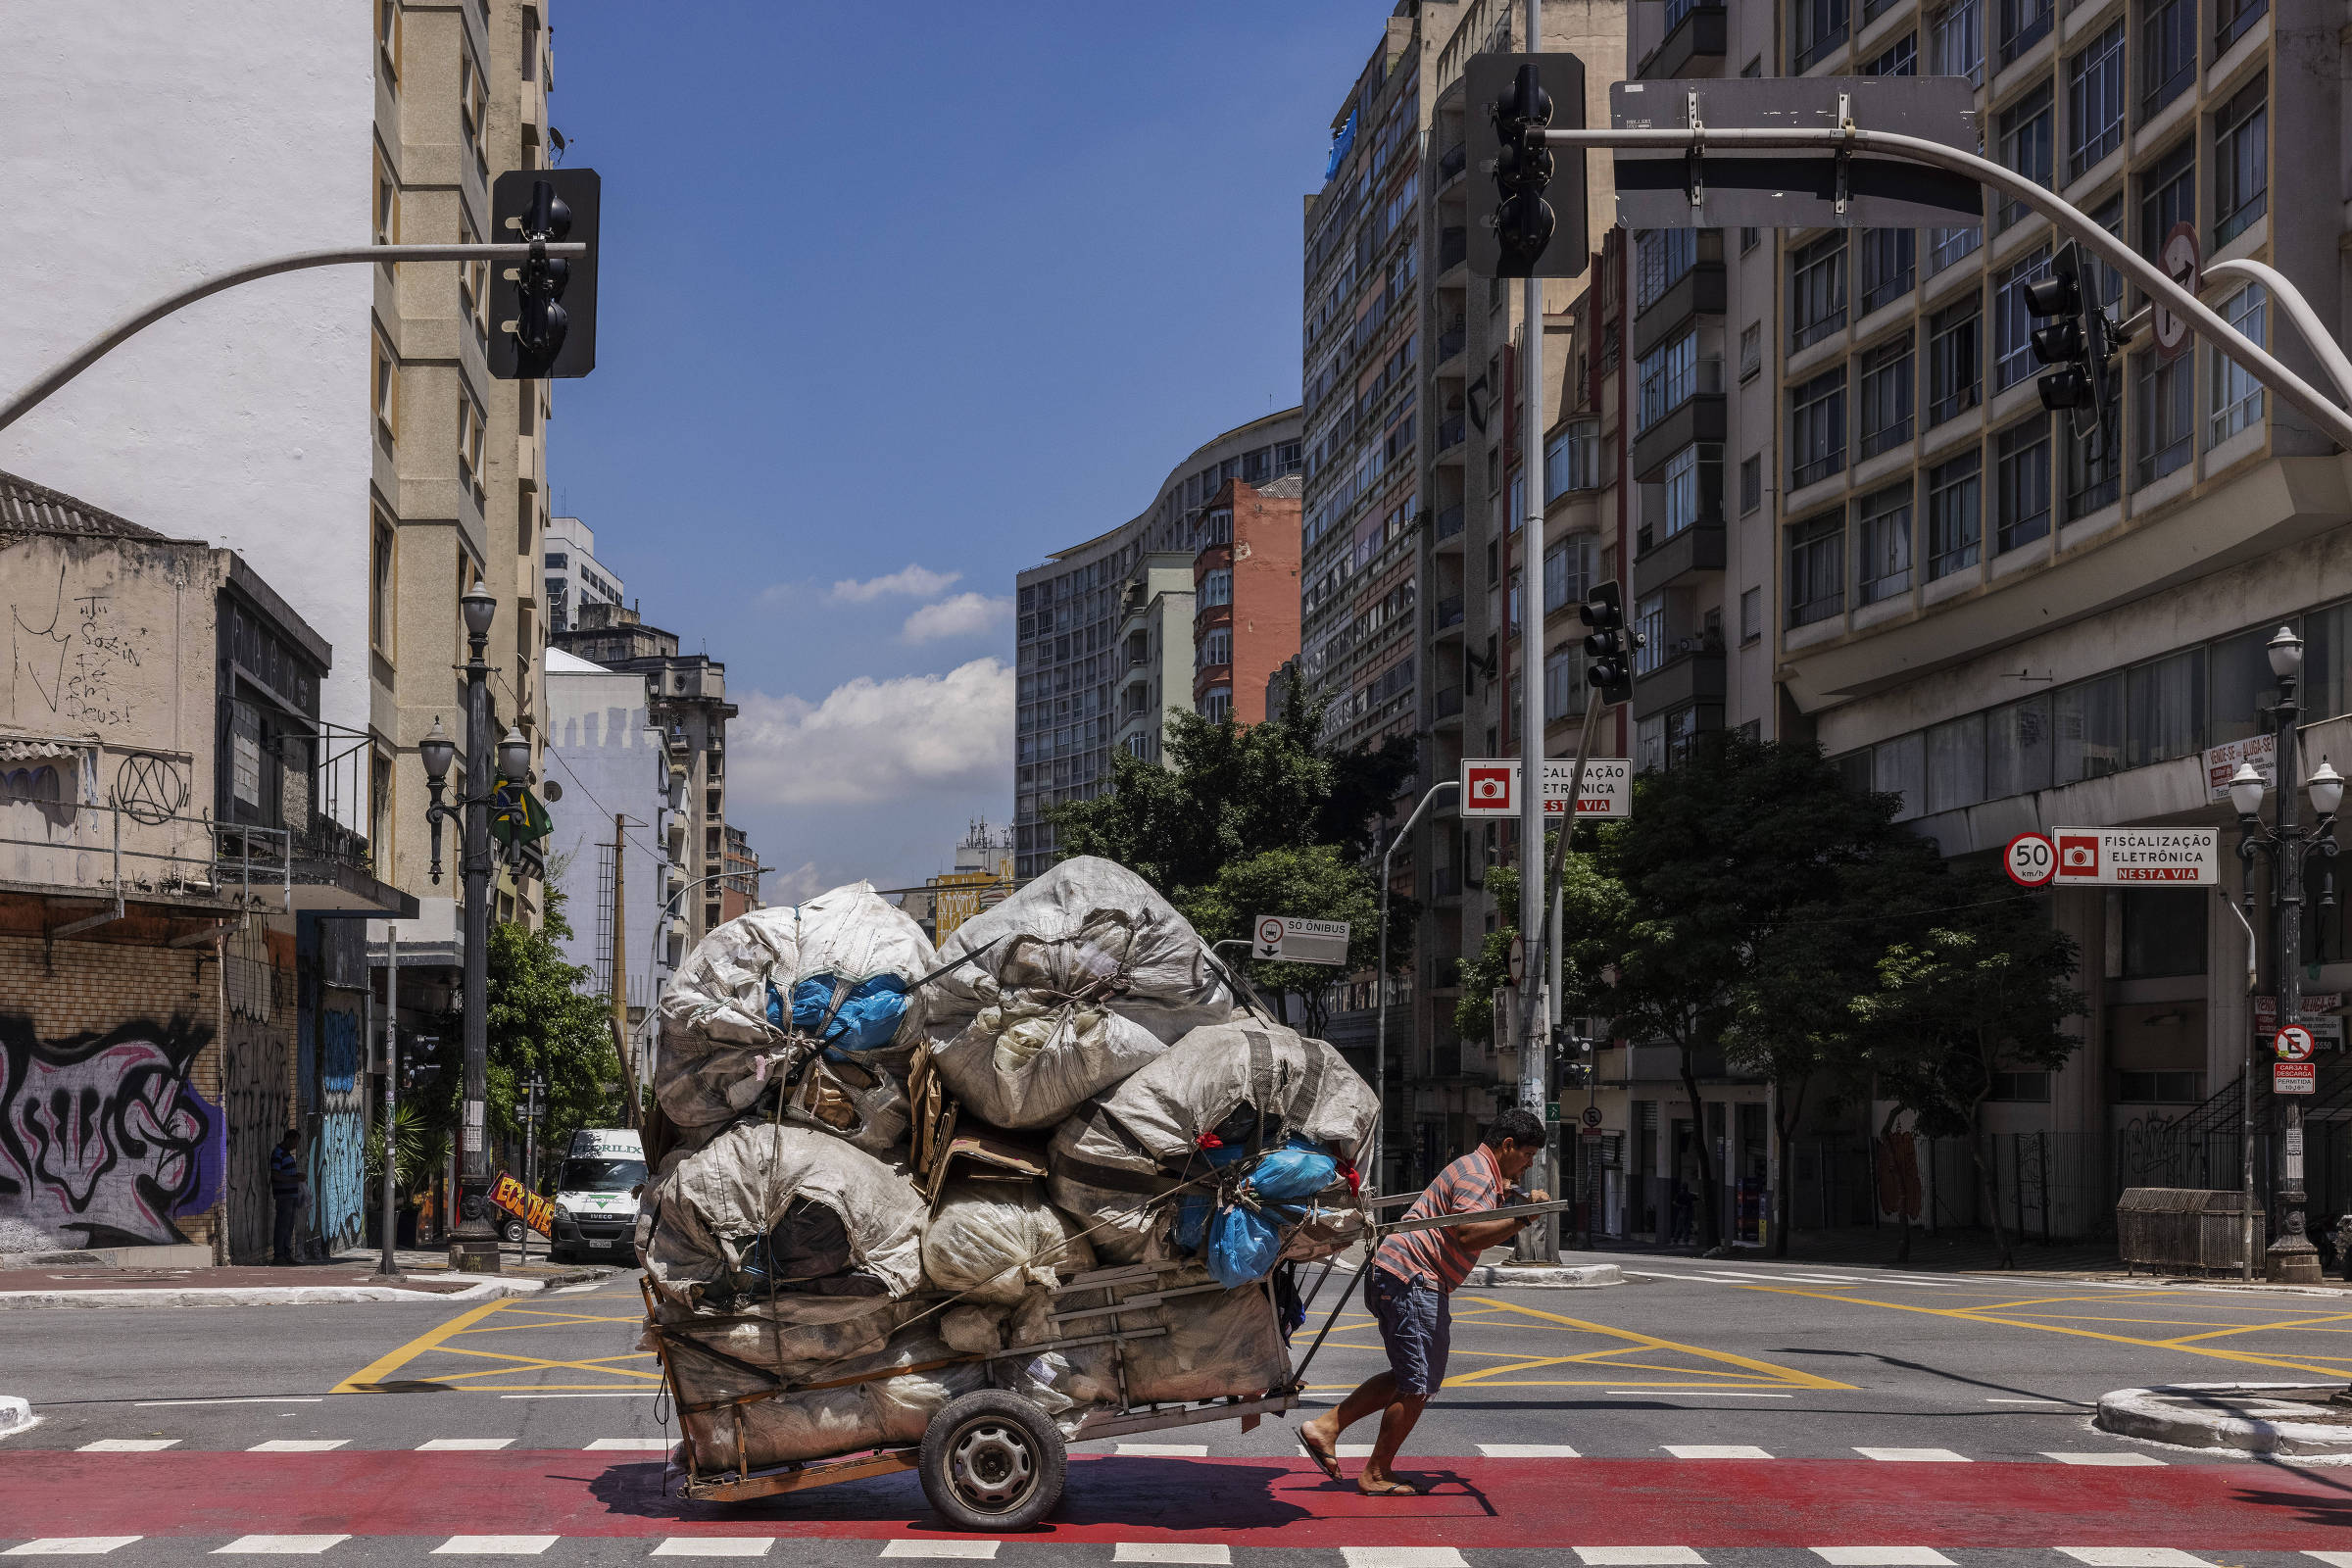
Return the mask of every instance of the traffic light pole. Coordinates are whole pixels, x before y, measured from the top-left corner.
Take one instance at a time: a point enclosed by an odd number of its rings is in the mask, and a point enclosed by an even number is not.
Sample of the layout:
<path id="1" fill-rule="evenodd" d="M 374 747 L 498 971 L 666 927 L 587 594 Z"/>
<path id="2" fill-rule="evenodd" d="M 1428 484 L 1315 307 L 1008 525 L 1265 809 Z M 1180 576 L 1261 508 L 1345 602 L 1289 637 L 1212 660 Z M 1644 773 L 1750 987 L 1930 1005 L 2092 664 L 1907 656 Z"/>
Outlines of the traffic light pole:
<path id="1" fill-rule="evenodd" d="M 532 244 L 374 245 L 296 253 L 243 266 L 209 277 L 127 316 L 94 337 L 76 353 L 25 386 L 0 408 L 0 430 L 10 426 L 121 344 L 148 326 L 200 300 L 232 287 L 288 272 L 334 265 L 416 262 L 529 261 L 538 256 L 563 259 L 585 258 L 592 248 L 585 242 Z"/>
<path id="2" fill-rule="evenodd" d="M 400 1066 L 397 1039 L 397 996 L 398 951 L 397 922 L 386 922 L 385 1084 L 383 1100 L 383 1169 L 381 1199 L 381 1254 L 377 1273 L 394 1278 L 400 1274 L 396 1258 L 397 1225 L 397 1143 L 395 1123 Z"/>
<path id="3" fill-rule="evenodd" d="M 2060 230 L 2108 263 L 2142 291 L 2184 319 L 2261 383 L 2307 416 L 2340 446 L 2352 451 L 2352 416 L 2226 320 L 2123 240 L 2048 189 L 1991 160 L 1926 138 L 1854 126 L 1828 128 L 1758 128 L 1707 125 L 1698 130 L 1690 127 L 1562 129 L 1538 132 L 1545 146 L 1557 149 L 1606 148 L 1713 153 L 1792 149 L 1878 155 L 1924 164 L 1961 173 L 2049 218 Z M 2298 327 L 2310 333 L 2303 317 L 2289 313 Z"/>
<path id="4" fill-rule="evenodd" d="M 1543 663 L 1544 544 L 1544 486 L 1541 466 L 1544 396 L 1544 278 L 1531 275 L 1522 280 L 1521 416 L 1517 425 L 1523 504 L 1519 521 L 1521 573 L 1519 601 L 1521 774 L 1521 878 L 1519 927 L 1527 961 L 1520 977 L 1522 1021 L 1518 1101 L 1540 1119 L 1544 1116 L 1548 1083 L 1548 1032 L 1540 1027 L 1543 966 L 1537 960 L 1545 914 L 1544 863 L 1544 800 L 1542 785 L 1544 745 Z M 1514 1246 L 1523 1261 L 1556 1255 L 1553 1223 L 1548 1218 L 1520 1232 Z M 1526 52 L 1541 51 L 1541 0 L 1525 0 Z"/>

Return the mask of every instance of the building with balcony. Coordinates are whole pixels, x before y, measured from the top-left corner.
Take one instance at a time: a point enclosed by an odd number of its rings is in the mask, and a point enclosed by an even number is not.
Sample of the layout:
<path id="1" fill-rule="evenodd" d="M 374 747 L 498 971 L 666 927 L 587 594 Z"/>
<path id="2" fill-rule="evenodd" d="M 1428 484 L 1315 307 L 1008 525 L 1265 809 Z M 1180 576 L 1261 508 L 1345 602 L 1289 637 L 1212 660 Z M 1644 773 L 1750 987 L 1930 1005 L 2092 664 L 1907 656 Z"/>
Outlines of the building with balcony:
<path id="1" fill-rule="evenodd" d="M 1274 413 L 1228 431 L 1197 449 L 1167 475 L 1152 505 L 1134 518 L 1017 574 L 1015 818 L 1013 828 L 1017 876 L 1033 877 L 1055 860 L 1054 829 L 1045 815 L 1056 804 L 1099 795 L 1109 787 L 1111 747 L 1144 732 L 1121 718 L 1131 686 L 1127 625 L 1134 581 L 1145 581 L 1153 596 L 1165 591 L 1153 573 L 1137 574 L 1147 557 L 1156 553 L 1180 553 L 1189 568 L 1204 547 L 1203 523 L 1211 498 L 1231 479 L 1261 487 L 1298 469 L 1301 460 L 1298 410 Z M 1180 641 L 1172 645 L 1190 654 L 1189 619 Z M 1189 698 L 1190 667 L 1178 677 Z"/>
<path id="2" fill-rule="evenodd" d="M 1299 651 L 1299 476 L 1290 473 L 1259 488 L 1237 478 L 1226 481 L 1209 501 L 1193 566 L 1194 596 L 1192 709 L 1212 721 L 1261 722 L 1267 714 L 1262 705 L 1267 679 Z M 1391 612 L 1410 622 L 1412 607 L 1409 584 Z"/>
<path id="3" fill-rule="evenodd" d="M 622 578 L 596 556 L 594 532 L 577 517 L 557 516 L 549 520 L 544 553 L 544 602 L 548 631 L 567 630 L 578 616 L 578 607 L 592 602 L 616 607 L 626 600 Z"/>
<path id="4" fill-rule="evenodd" d="M 1163 762 L 1170 714 L 1192 710 L 1192 654 L 1197 583 L 1193 557 L 1183 551 L 1144 552 L 1120 591 L 1114 677 L 1112 747 L 1146 761 Z"/>
<path id="5" fill-rule="evenodd" d="M 760 891 L 760 862 L 744 829 L 729 823 L 726 827 L 723 849 L 725 875 L 721 883 L 721 919 L 731 920 L 763 906 Z"/>

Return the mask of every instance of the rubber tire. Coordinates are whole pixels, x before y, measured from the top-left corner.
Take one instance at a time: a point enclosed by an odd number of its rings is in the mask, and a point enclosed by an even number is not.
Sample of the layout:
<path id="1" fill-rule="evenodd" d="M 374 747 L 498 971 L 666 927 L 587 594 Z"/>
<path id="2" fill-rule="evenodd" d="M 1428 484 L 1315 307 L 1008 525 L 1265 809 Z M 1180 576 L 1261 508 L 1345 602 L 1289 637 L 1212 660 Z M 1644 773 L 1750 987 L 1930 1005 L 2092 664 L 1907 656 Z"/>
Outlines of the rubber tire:
<path id="1" fill-rule="evenodd" d="M 1058 1503 L 1066 1476 L 1066 1448 L 1061 1435 L 1046 1415 L 1027 1399 L 1003 1390 L 980 1390 L 953 1400 L 928 1423 L 919 1451 L 918 1473 L 922 1489 L 936 1512 L 953 1528 L 982 1534 L 1023 1530 L 1038 1522 Z M 1029 1452 L 1035 1475 L 1026 1493 L 1011 1506 L 994 1510 L 968 1503 L 957 1493 L 950 1472 L 951 1453 L 959 1432 L 982 1419 L 1012 1429 L 1012 1435 Z"/>

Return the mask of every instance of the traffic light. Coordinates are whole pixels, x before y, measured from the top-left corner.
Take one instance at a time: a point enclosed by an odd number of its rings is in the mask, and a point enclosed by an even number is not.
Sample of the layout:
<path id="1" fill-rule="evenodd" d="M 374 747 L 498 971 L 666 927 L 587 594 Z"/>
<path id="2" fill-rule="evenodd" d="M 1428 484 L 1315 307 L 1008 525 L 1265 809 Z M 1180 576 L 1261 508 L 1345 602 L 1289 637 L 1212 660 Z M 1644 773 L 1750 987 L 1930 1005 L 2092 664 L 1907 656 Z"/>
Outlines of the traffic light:
<path id="1" fill-rule="evenodd" d="M 1626 629 L 1620 590 L 1615 580 L 1594 585 L 1580 610 L 1581 618 L 1590 631 L 1583 644 L 1588 661 L 1587 680 L 1598 690 L 1605 704 L 1624 704 L 1632 696 L 1632 652 L 1642 644 L 1642 634 Z"/>
<path id="2" fill-rule="evenodd" d="M 1572 54 L 1479 54 L 1467 61 L 1464 74 L 1466 165 L 1471 175 L 1491 175 L 1496 196 L 1493 208 L 1482 214 L 1473 206 L 1464 248 L 1471 272 L 1486 277 L 1571 277 L 1583 274 L 1589 263 L 1583 150 L 1575 150 L 1562 159 L 1528 137 L 1546 128 L 1581 128 L 1584 122 L 1584 67 Z"/>
<path id="3" fill-rule="evenodd" d="M 2079 434 L 2092 424 L 2103 427 L 2116 402 L 2113 382 L 2115 350 L 2105 313 L 2082 289 L 2078 252 L 2070 243 L 2053 260 L 2049 275 L 2025 286 L 2028 311 L 2038 322 L 2031 332 L 2032 347 L 2037 362 L 2052 368 L 2035 382 L 2039 398 L 2046 411 L 2074 413 Z M 2086 411 L 2091 416 L 2088 422 L 2079 416 Z"/>
<path id="4" fill-rule="evenodd" d="M 492 191 L 492 238 L 495 243 L 574 241 L 589 244 L 589 254 L 573 259 L 538 256 L 519 262 L 493 264 L 487 359 L 491 375 L 502 380 L 584 376 L 595 368 L 596 249 L 601 183 L 593 169 L 513 171 L 498 176 Z"/>

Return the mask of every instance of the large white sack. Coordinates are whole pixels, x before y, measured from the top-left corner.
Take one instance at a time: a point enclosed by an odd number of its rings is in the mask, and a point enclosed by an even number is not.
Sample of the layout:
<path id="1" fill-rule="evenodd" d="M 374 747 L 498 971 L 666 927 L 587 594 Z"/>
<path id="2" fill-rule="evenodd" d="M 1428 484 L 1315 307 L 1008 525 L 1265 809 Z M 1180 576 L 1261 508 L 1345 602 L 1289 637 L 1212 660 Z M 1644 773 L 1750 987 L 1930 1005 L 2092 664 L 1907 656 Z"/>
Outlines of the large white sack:
<path id="1" fill-rule="evenodd" d="M 702 1469 L 763 1468 L 788 1462 L 833 1456 L 881 1446 L 918 1443 L 930 1418 L 955 1397 L 989 1385 L 988 1369 L 977 1361 L 934 1366 L 958 1354 L 944 1342 L 917 1326 L 899 1335 L 879 1353 L 821 1363 L 785 1363 L 771 1369 L 788 1383 L 828 1382 L 893 1368 L 919 1368 L 847 1386 L 777 1395 L 711 1409 L 694 1408 L 772 1388 L 766 1381 L 671 1339 L 670 1359 L 679 1387 L 679 1417 Z"/>
<path id="2" fill-rule="evenodd" d="M 1207 1167 L 1194 1158 L 1201 1136 L 1225 1128 L 1226 1140 L 1274 1149 L 1293 1136 L 1307 1138 L 1348 1163 L 1358 1158 L 1370 1139 L 1379 1106 L 1372 1091 L 1331 1045 L 1253 1016 L 1200 1029 L 1057 1127 L 1050 1146 L 1050 1192 L 1055 1203 L 1096 1227 L 1089 1236 L 1103 1258 L 1122 1262 L 1169 1256 L 1165 1239 L 1174 1206 L 1159 1197 Z"/>
<path id="3" fill-rule="evenodd" d="M 1263 1394 L 1289 1381 L 1287 1347 L 1266 1286 L 1261 1283 L 1231 1291 L 1217 1288 L 1204 1269 L 1189 1268 L 1166 1276 L 1156 1288 L 1166 1292 L 1201 1289 L 1152 1307 L 1120 1313 L 1122 1328 L 1165 1326 L 1166 1335 L 1127 1341 L 1123 1348 L 1129 1403 L 1182 1402 Z M 1080 1405 L 1116 1404 L 1119 1384 L 1110 1345 L 1102 1344 L 1059 1350 L 1054 1387 Z M 1108 1316 L 1098 1319 L 1078 1318 L 1066 1326 L 1072 1336 L 1101 1332 Z M 1089 1304 L 1087 1297 L 1063 1305 Z"/>
<path id="4" fill-rule="evenodd" d="M 654 1072 L 656 1093 L 667 1117 L 683 1131 L 722 1123 L 749 1109 L 768 1088 L 762 1063 L 778 1056 L 787 1033 L 766 1017 L 771 984 L 789 1008 L 795 986 L 829 975 L 844 988 L 880 977 L 896 978 L 907 989 L 906 1003 L 890 1045 L 904 1050 L 923 1039 L 924 988 L 917 983 L 937 965 L 936 954 L 913 919 L 861 882 L 830 890 L 799 906 L 757 910 L 715 928 L 689 954 L 662 999 L 660 1046 Z"/>
<path id="5" fill-rule="evenodd" d="M 800 1322 L 825 1322 L 862 1316 L 884 1299 L 906 1295 L 921 1284 L 921 1235 L 927 1213 L 906 1173 L 825 1133 L 786 1124 L 752 1123 L 736 1127 L 683 1160 L 651 1191 L 642 1251 L 648 1276 L 662 1296 L 699 1311 L 769 1313 Z M 771 1310 L 767 1284 L 745 1267 L 796 1200 L 833 1212 L 845 1232 L 854 1283 L 872 1288 L 871 1296 L 825 1294 L 826 1286 L 811 1290 L 777 1289 Z"/>
<path id="6" fill-rule="evenodd" d="M 1012 1303 L 1034 1289 L 1052 1289 L 1059 1277 L 1072 1276 L 1095 1266 L 1090 1247 L 1032 1183 L 984 1180 L 954 1181 L 948 1188 L 926 1230 L 922 1253 L 925 1274 L 936 1289 L 957 1294 L 970 1302 Z"/>
<path id="7" fill-rule="evenodd" d="M 1088 1097 L 1120 1081 L 1193 1028 L 1230 1016 L 1233 998 L 1204 944 L 1181 914 L 1136 874 L 1104 858 L 1082 857 L 1063 861 L 998 906 L 956 929 L 939 955 L 944 971 L 925 988 L 936 1063 L 951 1089 L 980 1119 L 1007 1128 L 1043 1127 L 1058 1122 Z"/>

